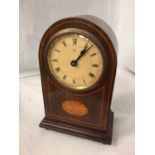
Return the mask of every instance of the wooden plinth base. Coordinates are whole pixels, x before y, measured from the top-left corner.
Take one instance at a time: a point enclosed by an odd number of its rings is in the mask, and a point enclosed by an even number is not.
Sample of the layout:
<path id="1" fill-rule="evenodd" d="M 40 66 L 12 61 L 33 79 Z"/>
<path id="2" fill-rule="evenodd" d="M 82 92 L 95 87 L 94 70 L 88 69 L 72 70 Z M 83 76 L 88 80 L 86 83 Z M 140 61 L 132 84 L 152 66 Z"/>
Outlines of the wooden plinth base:
<path id="1" fill-rule="evenodd" d="M 96 141 L 106 144 L 111 144 L 112 140 L 112 136 L 113 120 L 113 112 L 110 112 L 109 117 L 108 123 L 108 127 L 107 131 L 95 130 L 90 129 L 80 126 L 76 126 L 65 124 L 61 122 L 53 121 L 55 120 L 50 120 L 45 117 L 41 122 L 39 126 L 43 128 L 44 128 L 61 132 L 73 135 L 80 137 L 81 137 Z"/>

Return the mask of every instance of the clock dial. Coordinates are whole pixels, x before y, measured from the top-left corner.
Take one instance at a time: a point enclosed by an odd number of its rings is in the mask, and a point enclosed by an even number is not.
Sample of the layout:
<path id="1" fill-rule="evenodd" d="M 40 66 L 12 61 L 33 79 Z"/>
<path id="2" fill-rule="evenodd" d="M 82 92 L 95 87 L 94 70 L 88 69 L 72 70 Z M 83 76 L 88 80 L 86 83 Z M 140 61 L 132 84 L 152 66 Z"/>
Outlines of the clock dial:
<path id="1" fill-rule="evenodd" d="M 103 62 L 104 61 L 98 48 L 91 40 L 86 37 L 82 35 L 76 34 L 65 34 L 60 36 L 49 46 L 48 53 L 48 62 L 49 68 L 52 74 L 56 79 L 59 82 L 65 86 L 74 89 L 85 89 L 90 87 L 94 85 L 99 79 L 104 69 Z"/>

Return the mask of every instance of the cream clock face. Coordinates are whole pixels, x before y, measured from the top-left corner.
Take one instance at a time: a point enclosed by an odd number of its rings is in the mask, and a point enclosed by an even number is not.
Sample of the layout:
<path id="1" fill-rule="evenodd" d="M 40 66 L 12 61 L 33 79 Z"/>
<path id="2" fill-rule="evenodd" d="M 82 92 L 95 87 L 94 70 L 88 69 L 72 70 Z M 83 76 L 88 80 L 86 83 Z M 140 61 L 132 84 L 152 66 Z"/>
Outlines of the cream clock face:
<path id="1" fill-rule="evenodd" d="M 65 86 L 73 89 L 78 90 L 86 89 L 94 85 L 98 81 L 102 74 L 104 69 L 103 62 L 104 61 L 98 48 L 93 42 L 84 36 L 83 35 L 75 34 L 65 34 L 60 36 L 59 36 L 50 46 L 48 50 L 48 65 L 50 70 L 52 74 L 58 82 Z"/>

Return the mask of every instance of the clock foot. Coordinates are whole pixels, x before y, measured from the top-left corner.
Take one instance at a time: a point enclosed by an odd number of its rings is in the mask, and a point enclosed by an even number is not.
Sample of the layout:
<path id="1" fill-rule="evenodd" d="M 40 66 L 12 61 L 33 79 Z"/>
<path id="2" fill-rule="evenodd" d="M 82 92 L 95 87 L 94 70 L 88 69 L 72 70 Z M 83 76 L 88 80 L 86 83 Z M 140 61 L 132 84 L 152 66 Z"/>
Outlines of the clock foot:
<path id="1" fill-rule="evenodd" d="M 107 131 L 96 130 L 92 129 L 90 131 L 90 128 L 88 129 L 85 127 L 73 125 L 65 124 L 63 122 L 55 120 L 52 119 L 52 120 L 45 117 L 41 122 L 39 126 L 43 128 L 48 129 L 65 133 L 73 135 L 80 137 L 87 138 L 87 139 L 97 141 L 106 144 L 111 144 L 112 142 L 112 136 L 113 120 L 113 112 L 110 111 L 109 114 L 109 118 L 108 122 L 109 122 L 108 126 Z"/>

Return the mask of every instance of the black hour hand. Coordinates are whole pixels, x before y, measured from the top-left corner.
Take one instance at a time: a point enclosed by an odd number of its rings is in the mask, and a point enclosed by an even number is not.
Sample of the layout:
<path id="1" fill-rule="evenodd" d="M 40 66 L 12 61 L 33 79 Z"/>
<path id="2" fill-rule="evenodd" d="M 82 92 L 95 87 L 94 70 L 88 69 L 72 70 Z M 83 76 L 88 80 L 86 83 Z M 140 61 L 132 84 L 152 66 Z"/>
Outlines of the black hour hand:
<path id="1" fill-rule="evenodd" d="M 85 56 L 85 53 L 94 45 L 92 45 L 89 47 L 86 45 L 84 49 L 80 52 L 80 54 L 76 60 L 72 60 L 71 62 L 71 66 L 76 67 L 78 63 L 78 61 L 84 54 Z"/>

